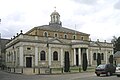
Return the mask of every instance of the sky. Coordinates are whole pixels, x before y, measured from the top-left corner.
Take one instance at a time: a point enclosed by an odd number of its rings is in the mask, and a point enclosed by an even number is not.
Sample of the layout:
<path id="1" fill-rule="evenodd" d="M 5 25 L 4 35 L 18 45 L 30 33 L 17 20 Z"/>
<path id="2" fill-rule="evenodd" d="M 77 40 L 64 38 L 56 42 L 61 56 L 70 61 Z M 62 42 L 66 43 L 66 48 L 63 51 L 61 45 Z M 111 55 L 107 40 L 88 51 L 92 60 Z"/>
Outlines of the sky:
<path id="1" fill-rule="evenodd" d="M 108 42 L 110 42 L 113 37 L 114 36 L 119 37 L 120 35 L 120 27 L 119 29 L 120 23 L 120 0 L 0 0 L 0 18 L 1 20 L 0 25 L 0 29 L 1 37 L 9 39 L 16 35 L 18 32 L 19 34 L 22 29 L 24 33 L 28 31 L 34 27 L 44 25 L 48 25 L 50 21 L 50 15 L 55 9 L 54 7 L 56 7 L 56 10 L 60 15 L 60 19 L 62 23 L 62 26 L 68 28 L 82 32 L 90 34 L 90 36 L 91 40 L 95 41 L 98 39 L 103 42 L 105 40 Z"/>

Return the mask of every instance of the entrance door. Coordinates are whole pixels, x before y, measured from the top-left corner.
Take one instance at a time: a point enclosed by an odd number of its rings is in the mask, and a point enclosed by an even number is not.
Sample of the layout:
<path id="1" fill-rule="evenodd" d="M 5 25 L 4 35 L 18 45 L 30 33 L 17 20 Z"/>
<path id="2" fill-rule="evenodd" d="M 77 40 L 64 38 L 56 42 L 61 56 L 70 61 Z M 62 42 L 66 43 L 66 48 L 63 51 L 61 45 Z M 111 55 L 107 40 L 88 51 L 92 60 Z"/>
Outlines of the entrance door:
<path id="1" fill-rule="evenodd" d="M 31 66 L 32 68 L 32 57 L 26 57 L 26 67 L 30 68 Z"/>

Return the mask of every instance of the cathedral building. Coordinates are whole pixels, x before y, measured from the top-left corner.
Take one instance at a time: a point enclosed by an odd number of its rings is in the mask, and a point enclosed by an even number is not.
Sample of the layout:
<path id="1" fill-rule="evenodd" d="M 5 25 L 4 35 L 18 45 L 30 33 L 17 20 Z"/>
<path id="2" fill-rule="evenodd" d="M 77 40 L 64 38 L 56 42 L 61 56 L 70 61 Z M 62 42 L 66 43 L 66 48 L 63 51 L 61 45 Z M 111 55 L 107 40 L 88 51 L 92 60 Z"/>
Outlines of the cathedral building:
<path id="1" fill-rule="evenodd" d="M 62 22 L 60 20 L 60 15 L 55 9 L 55 11 L 51 13 L 50 18 L 51 16 L 51 22 L 50 20 L 49 25 L 45 25 L 39 26 L 33 28 L 27 32 L 23 34 L 22 32 L 13 38 L 6 46 L 6 65 L 7 67 L 22 68 L 38 68 L 64 68 L 66 60 L 67 61 L 70 63 L 70 66 L 77 67 L 81 67 L 83 59 L 83 54 L 87 53 L 86 54 L 87 56 L 88 66 L 96 66 L 97 55 L 100 54 L 102 63 L 108 63 L 109 55 L 113 54 L 113 44 L 105 41 L 103 42 L 98 41 L 100 40 L 95 41 L 91 41 L 89 36 L 91 35 L 86 33 L 85 33 L 70 29 L 66 28 L 62 26 Z M 69 60 L 64 59 L 66 58 L 69 58 Z"/>

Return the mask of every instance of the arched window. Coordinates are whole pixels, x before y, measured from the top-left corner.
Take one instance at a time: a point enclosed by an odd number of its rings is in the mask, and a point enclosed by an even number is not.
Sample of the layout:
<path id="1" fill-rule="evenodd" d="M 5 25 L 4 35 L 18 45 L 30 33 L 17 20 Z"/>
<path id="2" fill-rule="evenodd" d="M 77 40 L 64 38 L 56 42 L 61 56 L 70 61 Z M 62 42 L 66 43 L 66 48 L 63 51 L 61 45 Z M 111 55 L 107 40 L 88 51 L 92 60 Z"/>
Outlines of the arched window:
<path id="1" fill-rule="evenodd" d="M 65 33 L 64 38 L 67 39 L 67 34 L 66 35 Z"/>
<path id="2" fill-rule="evenodd" d="M 58 34 L 56 33 L 55 32 L 54 37 L 58 37 Z"/>
<path id="3" fill-rule="evenodd" d="M 47 37 L 48 37 L 48 33 L 46 32 L 44 32 L 44 36 Z"/>
<path id="4" fill-rule="evenodd" d="M 84 37 L 82 35 L 81 40 L 84 40 Z"/>
<path id="5" fill-rule="evenodd" d="M 45 53 L 46 55 L 45 51 L 41 51 L 40 54 L 40 60 L 45 60 L 46 56 Z"/>
<path id="6" fill-rule="evenodd" d="M 73 35 L 73 39 L 76 39 L 76 37 L 77 36 Z"/>
<path id="7" fill-rule="evenodd" d="M 104 60 L 104 54 L 102 52 L 101 56 L 101 60 Z"/>
<path id="8" fill-rule="evenodd" d="M 53 53 L 53 60 L 58 60 L 58 52 L 56 51 L 54 52 Z"/>
<path id="9" fill-rule="evenodd" d="M 93 59 L 96 60 L 96 53 L 93 54 Z"/>

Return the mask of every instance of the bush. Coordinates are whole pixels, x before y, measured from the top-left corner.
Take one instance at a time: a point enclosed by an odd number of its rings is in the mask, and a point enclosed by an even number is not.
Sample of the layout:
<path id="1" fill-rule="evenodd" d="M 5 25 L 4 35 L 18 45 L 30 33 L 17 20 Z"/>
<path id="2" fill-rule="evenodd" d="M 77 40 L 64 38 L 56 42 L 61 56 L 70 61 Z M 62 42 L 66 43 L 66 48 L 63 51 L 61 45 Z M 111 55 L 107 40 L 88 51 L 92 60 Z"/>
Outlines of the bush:
<path id="1" fill-rule="evenodd" d="M 113 55 L 110 55 L 109 59 L 109 63 L 112 64 L 113 64 Z"/>
<path id="2" fill-rule="evenodd" d="M 97 66 L 101 64 L 101 56 L 99 52 L 97 55 Z"/>
<path id="3" fill-rule="evenodd" d="M 69 53 L 67 52 L 65 52 L 65 54 L 64 61 L 65 59 L 64 68 L 64 72 L 69 72 L 70 70 L 70 64 L 69 57 Z"/>
<path id="4" fill-rule="evenodd" d="M 82 65 L 83 71 L 86 71 L 87 69 L 88 64 L 87 60 L 87 56 L 86 53 L 83 53 L 83 64 Z"/>

